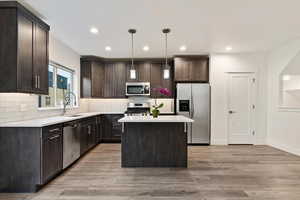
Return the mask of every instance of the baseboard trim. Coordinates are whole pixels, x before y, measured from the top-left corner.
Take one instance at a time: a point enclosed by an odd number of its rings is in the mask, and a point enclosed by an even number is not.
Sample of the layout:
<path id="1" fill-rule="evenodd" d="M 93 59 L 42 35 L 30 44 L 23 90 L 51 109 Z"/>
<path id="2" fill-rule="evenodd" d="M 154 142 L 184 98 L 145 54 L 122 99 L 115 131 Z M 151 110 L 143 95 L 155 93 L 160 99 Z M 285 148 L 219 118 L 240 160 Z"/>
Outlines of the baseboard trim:
<path id="1" fill-rule="evenodd" d="M 268 145 L 281 150 L 295 155 L 300 156 L 300 149 L 292 148 L 285 144 L 278 144 L 278 143 L 273 141 L 269 141 L 268 144 Z"/>
<path id="2" fill-rule="evenodd" d="M 227 140 L 211 140 L 211 145 L 228 145 L 228 144 Z"/>

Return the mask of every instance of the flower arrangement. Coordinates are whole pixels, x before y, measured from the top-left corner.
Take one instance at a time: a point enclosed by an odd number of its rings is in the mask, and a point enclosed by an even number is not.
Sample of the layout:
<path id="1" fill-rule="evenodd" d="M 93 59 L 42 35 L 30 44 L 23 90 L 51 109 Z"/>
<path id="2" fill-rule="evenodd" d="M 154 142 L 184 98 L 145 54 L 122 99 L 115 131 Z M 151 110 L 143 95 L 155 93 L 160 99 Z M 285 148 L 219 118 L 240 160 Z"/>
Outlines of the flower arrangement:
<path id="1" fill-rule="evenodd" d="M 158 106 L 157 101 L 157 99 L 155 99 L 155 105 L 152 106 L 152 110 L 151 111 L 153 118 L 157 118 L 159 116 L 160 112 L 160 110 L 158 110 L 164 106 L 163 102 L 162 104 L 161 102 Z M 164 96 L 170 97 L 171 95 L 170 89 L 169 91 L 167 88 L 153 88 L 152 91 L 155 92 L 156 92 Z"/>

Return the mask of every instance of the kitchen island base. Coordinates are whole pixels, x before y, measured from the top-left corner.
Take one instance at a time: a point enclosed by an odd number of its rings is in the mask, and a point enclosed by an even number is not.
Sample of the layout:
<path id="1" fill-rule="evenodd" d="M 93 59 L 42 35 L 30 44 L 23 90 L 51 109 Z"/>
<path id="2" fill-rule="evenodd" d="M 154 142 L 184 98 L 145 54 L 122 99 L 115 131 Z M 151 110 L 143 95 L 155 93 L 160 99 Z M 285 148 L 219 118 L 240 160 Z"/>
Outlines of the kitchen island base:
<path id="1" fill-rule="evenodd" d="M 176 167 L 187 168 L 187 135 L 186 130 L 185 123 L 181 122 L 160 123 L 150 122 L 139 122 L 135 123 L 123 123 L 124 129 L 122 135 L 122 167 Z"/>

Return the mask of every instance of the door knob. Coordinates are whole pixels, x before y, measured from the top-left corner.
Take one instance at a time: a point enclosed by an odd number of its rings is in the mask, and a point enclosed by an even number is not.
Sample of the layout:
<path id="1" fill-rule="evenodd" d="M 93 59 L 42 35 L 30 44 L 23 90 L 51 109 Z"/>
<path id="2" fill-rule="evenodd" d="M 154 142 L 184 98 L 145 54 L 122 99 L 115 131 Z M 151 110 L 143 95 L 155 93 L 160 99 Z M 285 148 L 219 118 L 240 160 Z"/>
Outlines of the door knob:
<path id="1" fill-rule="evenodd" d="M 232 114 L 236 112 L 231 110 L 230 109 L 229 114 Z"/>

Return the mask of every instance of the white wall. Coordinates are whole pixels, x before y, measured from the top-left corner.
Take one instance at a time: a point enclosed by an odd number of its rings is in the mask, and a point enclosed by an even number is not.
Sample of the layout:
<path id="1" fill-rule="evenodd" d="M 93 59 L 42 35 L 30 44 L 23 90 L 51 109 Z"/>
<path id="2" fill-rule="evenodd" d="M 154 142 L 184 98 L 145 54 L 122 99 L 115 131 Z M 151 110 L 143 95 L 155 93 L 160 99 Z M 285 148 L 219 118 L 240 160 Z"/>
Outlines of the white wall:
<path id="1" fill-rule="evenodd" d="M 211 91 L 212 89 L 211 98 L 211 140 L 212 144 L 221 145 L 228 144 L 228 128 L 227 123 L 228 118 L 227 97 L 228 97 L 227 90 L 227 78 L 229 72 L 252 72 L 256 74 L 257 100 L 256 106 L 255 121 L 256 127 L 255 129 L 256 133 L 256 137 L 255 144 L 265 144 L 266 140 L 266 133 L 267 111 L 266 107 L 267 97 L 266 93 L 267 85 L 267 71 L 265 65 L 264 53 L 260 54 L 215 54 L 211 55 L 211 79 Z"/>
<path id="2" fill-rule="evenodd" d="M 268 81 L 268 130 L 267 143 L 270 145 L 295 154 L 300 155 L 300 133 L 299 135 L 300 127 L 300 110 L 279 109 L 280 85 L 280 74 L 285 68 L 297 55 L 300 50 L 300 39 L 295 41 L 290 42 L 279 48 L 271 52 L 268 56 L 268 72 L 269 76 Z M 298 65 L 300 69 L 300 59 Z"/>
<path id="3" fill-rule="evenodd" d="M 22 94 L 12 94 L 0 93 L 0 123 L 38 118 L 58 115 L 63 112 L 60 110 L 48 110 L 38 111 L 38 95 Z M 79 77 L 80 73 L 80 55 L 71 49 L 63 43 L 55 38 L 50 34 L 49 45 L 49 56 L 50 60 L 54 61 L 60 64 L 75 70 L 75 85 L 76 91 L 80 91 L 80 81 Z M 88 111 L 88 104 L 87 100 L 81 100 L 80 104 L 78 109 L 73 109 L 68 111 L 69 113 L 84 112 Z"/>

